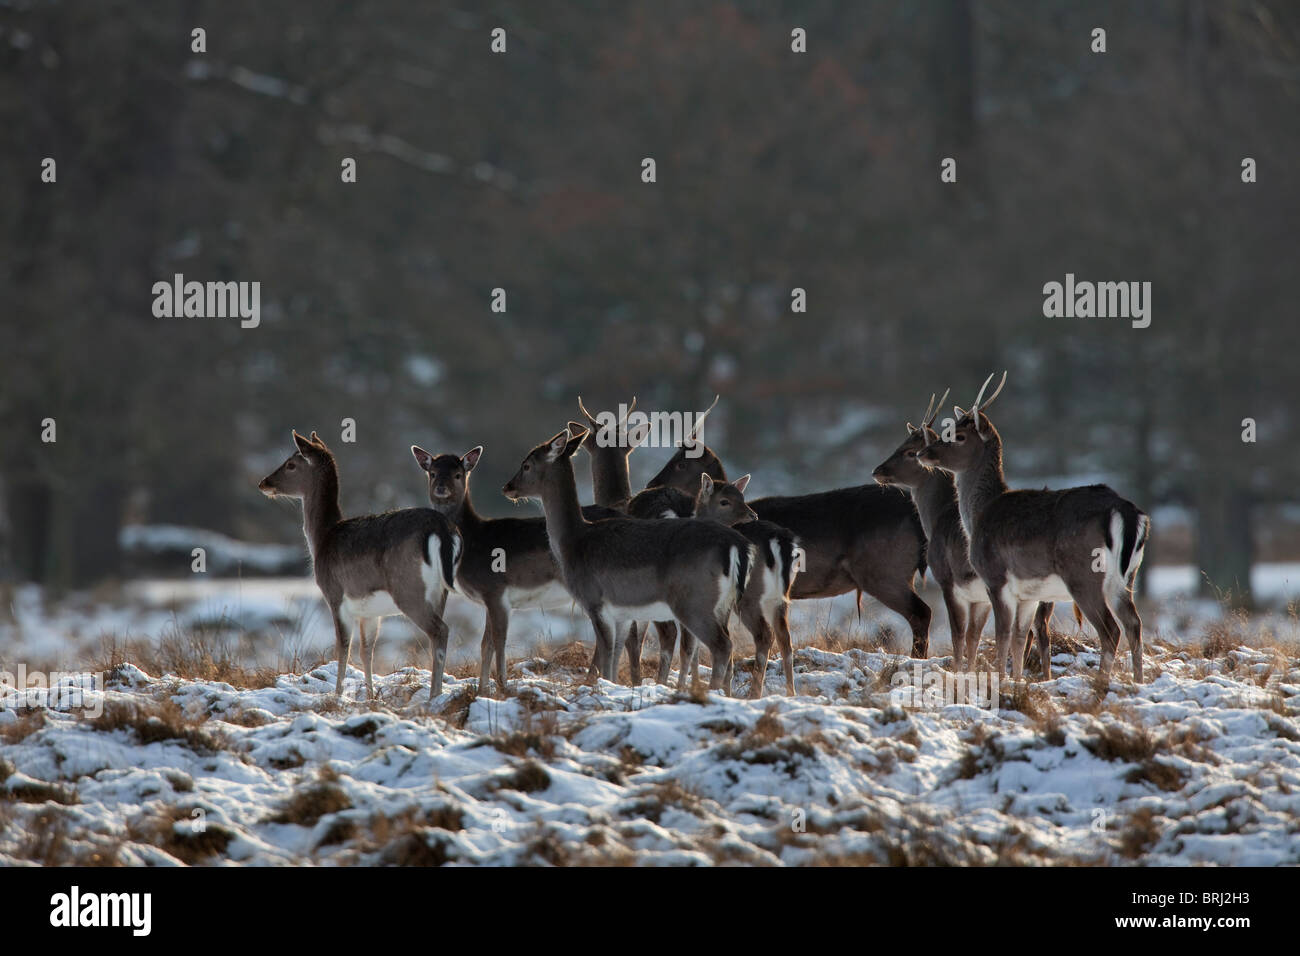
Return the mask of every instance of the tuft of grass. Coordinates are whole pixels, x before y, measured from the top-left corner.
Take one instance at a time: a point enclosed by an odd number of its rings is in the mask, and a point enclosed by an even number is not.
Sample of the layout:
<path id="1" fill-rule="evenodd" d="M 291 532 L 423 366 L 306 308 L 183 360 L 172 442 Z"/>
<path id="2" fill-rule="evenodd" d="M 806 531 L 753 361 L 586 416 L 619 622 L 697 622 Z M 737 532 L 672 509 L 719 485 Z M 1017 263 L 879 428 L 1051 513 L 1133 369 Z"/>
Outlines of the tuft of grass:
<path id="1" fill-rule="evenodd" d="M 544 766 L 535 760 L 529 759 L 519 764 L 512 773 L 502 777 L 498 785 L 498 789 L 514 790 L 525 793 L 537 792 L 547 789 L 551 784 L 551 778 Z"/>
<path id="2" fill-rule="evenodd" d="M 40 708 L 34 708 L 23 711 L 16 721 L 0 725 L 0 741 L 11 745 L 19 743 L 46 726 L 46 719 L 44 709 Z"/>
<path id="3" fill-rule="evenodd" d="M 173 700 L 157 701 L 108 701 L 99 716 L 86 720 L 95 731 L 107 732 L 126 730 L 134 734 L 141 744 L 172 741 L 182 743 L 198 754 L 211 755 L 227 748 L 227 741 L 221 734 L 202 726 L 203 721 L 187 717 Z"/>
<path id="4" fill-rule="evenodd" d="M 352 800 L 338 783 L 339 776 L 328 763 L 319 770 L 317 782 L 309 786 L 296 790 L 277 813 L 271 816 L 267 822 L 298 825 L 308 827 L 314 826 L 324 816 L 353 808 Z"/>
<path id="5" fill-rule="evenodd" d="M 1120 834 L 1118 845 L 1119 852 L 1123 857 L 1132 860 L 1142 857 L 1153 847 L 1160 837 L 1161 829 L 1157 814 L 1151 808 L 1143 807 L 1131 814 Z"/>
<path id="6" fill-rule="evenodd" d="M 66 806 L 78 803 L 78 799 L 74 791 L 60 785 L 36 780 L 27 780 L 14 784 L 8 785 L 0 794 L 15 801 L 25 803 L 44 803 L 49 802 Z"/>
<path id="7" fill-rule="evenodd" d="M 101 643 L 100 659 L 91 666 L 95 670 L 110 674 L 126 663 L 134 663 L 147 673 L 155 675 L 172 674 L 181 678 L 225 683 L 240 689 L 258 689 L 273 686 L 278 678 L 277 668 L 249 668 L 242 663 L 242 657 L 231 635 L 239 632 L 238 627 L 226 617 L 184 625 L 175 618 L 154 642 L 119 641 L 114 637 Z"/>
<path id="8" fill-rule="evenodd" d="M 225 827 L 208 821 L 196 827 L 191 808 L 169 806 L 133 822 L 127 829 L 133 840 L 154 845 L 188 866 L 206 863 L 213 857 L 224 853 L 235 834 Z"/>

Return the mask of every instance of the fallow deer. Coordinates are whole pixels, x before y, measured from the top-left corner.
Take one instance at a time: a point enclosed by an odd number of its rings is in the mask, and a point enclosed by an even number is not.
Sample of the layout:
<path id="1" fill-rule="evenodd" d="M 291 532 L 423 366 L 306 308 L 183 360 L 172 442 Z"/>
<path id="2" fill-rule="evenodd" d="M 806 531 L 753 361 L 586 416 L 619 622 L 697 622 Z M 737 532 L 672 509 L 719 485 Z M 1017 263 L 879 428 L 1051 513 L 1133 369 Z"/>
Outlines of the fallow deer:
<path id="1" fill-rule="evenodd" d="M 449 589 L 453 588 L 463 544 L 461 536 L 440 512 L 424 508 L 406 509 L 383 514 L 344 518 L 340 509 L 338 472 L 334 456 L 314 431 L 308 439 L 293 431 L 292 436 L 296 451 L 257 486 L 266 496 L 298 498 L 303 501 L 304 531 L 313 562 L 315 579 L 330 611 L 335 630 L 337 669 L 335 693 L 341 697 L 350 651 L 353 621 L 359 628 L 367 698 L 373 699 L 373 656 L 381 618 L 402 613 L 428 637 L 431 650 L 430 702 L 441 693 L 449 631 L 442 617 Z M 372 640 L 367 648 L 366 621 L 373 621 Z"/>
<path id="2" fill-rule="evenodd" d="M 983 397 L 993 376 L 989 375 L 969 412 L 956 407 L 951 439 L 929 444 L 920 455 L 921 463 L 954 473 L 961 521 L 970 541 L 970 562 L 988 589 L 993 608 L 998 668 L 1001 673 L 1010 647 L 1014 680 L 1022 678 L 1027 613 L 1039 601 L 1073 600 L 1100 637 L 1102 676 L 1108 679 L 1122 628 L 1130 646 L 1134 679 L 1142 682 L 1141 622 L 1131 592 L 1150 531 L 1150 517 L 1105 484 L 1058 490 L 1010 490 L 1003 474 L 1003 441 L 986 412 L 1006 383 L 1006 372 L 988 400 Z"/>
<path id="3" fill-rule="evenodd" d="M 553 609 L 572 607 L 573 600 L 561 582 L 559 567 L 549 546 L 544 519 L 533 517 L 484 518 L 473 507 L 469 487 L 470 475 L 484 451 L 479 445 L 461 456 L 450 454 L 435 455 L 414 444 L 410 451 L 427 477 L 430 504 L 454 525 L 464 538 L 464 553 L 457 580 L 459 591 L 485 608 L 485 625 L 481 643 L 480 695 L 489 693 L 489 678 L 495 658 L 497 683 L 501 694 L 506 694 L 506 646 L 511 609 L 530 607 Z M 590 506 L 583 513 L 590 521 L 618 515 L 611 509 Z"/>
<path id="4" fill-rule="evenodd" d="M 921 464 L 919 456 L 930 443 L 939 440 L 932 426 L 947 396 L 947 392 L 936 402 L 933 393 L 918 428 L 907 422 L 908 437 L 872 474 L 878 485 L 906 487 L 910 492 L 927 539 L 927 564 L 942 593 L 949 620 L 954 656 L 954 669 L 959 672 L 974 668 L 981 633 L 992 609 L 985 586 L 970 563 L 967 536 L 961 524 L 954 480 L 950 473 Z M 1040 604 L 1033 629 L 1037 635 L 1044 679 L 1050 679 L 1050 639 L 1048 628 L 1052 604 Z"/>
<path id="5" fill-rule="evenodd" d="M 590 618 L 598 646 L 603 677 L 614 679 L 614 641 L 617 625 L 625 621 L 674 619 L 703 642 L 714 656 L 710 688 L 721 688 L 732 653 L 727 621 L 743 594 L 754 556 L 751 543 L 737 532 L 708 521 L 646 521 L 629 518 L 613 518 L 592 523 L 581 513 L 571 459 L 586 433 L 565 429 L 531 451 L 502 491 L 509 500 L 541 499 L 551 549 L 560 565 L 563 583 Z"/>
<path id="6" fill-rule="evenodd" d="M 790 595 L 795 599 L 827 598 L 852 591 L 869 594 L 906 619 L 912 634 L 912 657 L 927 658 L 931 609 L 915 592 L 916 575 L 926 569 L 926 539 L 914 506 L 903 491 L 871 484 L 791 497 L 766 497 L 747 502 L 759 518 L 791 530 L 801 542 L 803 563 Z M 678 449 L 663 469 L 651 481 L 649 487 L 668 487 L 693 495 L 705 473 L 716 481 L 726 481 L 726 473 L 717 454 L 697 439 Z"/>

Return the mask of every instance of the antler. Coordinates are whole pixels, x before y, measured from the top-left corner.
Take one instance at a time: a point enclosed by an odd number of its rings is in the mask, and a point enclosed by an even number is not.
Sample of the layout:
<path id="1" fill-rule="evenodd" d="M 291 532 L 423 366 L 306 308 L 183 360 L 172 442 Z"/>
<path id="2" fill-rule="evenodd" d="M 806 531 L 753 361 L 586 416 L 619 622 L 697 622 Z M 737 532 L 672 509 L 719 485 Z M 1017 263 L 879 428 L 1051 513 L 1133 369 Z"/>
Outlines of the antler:
<path id="1" fill-rule="evenodd" d="M 987 401 L 984 401 L 984 394 L 995 373 L 990 374 L 983 385 L 974 403 L 973 410 L 984 411 L 997 398 L 1006 382 L 1008 372 L 1004 371 L 1001 379 L 993 394 L 989 397 Z"/>
<path id="2" fill-rule="evenodd" d="M 578 406 L 583 415 L 590 421 L 596 423 L 596 419 L 586 408 L 580 395 L 578 398 Z"/>
<path id="3" fill-rule="evenodd" d="M 690 439 L 697 438 L 705 420 L 717 404 L 720 399 L 720 395 L 715 395 L 714 401 L 697 419 L 690 433 Z"/>
<path id="4" fill-rule="evenodd" d="M 928 428 L 932 426 L 942 408 L 951 389 L 946 389 L 942 396 L 935 403 L 933 393 L 931 400 L 933 404 L 933 409 L 927 409 L 927 413 L 923 418 L 923 428 Z"/>
<path id="5" fill-rule="evenodd" d="M 624 423 L 626 423 L 627 418 L 635 409 L 637 402 L 637 398 L 638 397 L 634 396 L 624 416 Z"/>

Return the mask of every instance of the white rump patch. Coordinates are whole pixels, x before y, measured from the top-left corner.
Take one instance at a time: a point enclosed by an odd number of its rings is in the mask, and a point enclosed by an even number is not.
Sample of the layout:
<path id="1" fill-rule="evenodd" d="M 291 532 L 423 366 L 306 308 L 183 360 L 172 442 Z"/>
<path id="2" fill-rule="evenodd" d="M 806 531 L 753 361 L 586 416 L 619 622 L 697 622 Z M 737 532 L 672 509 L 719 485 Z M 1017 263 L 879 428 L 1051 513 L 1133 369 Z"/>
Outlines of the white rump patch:
<path id="1" fill-rule="evenodd" d="M 436 607 L 442 596 L 443 590 L 454 589 L 454 582 L 444 581 L 440 548 L 442 543 L 441 536 L 435 533 L 429 536 L 426 548 L 428 562 L 421 561 L 420 574 L 425 586 L 425 596 L 427 601 Z M 459 536 L 453 536 L 452 543 L 454 568 L 459 562 L 461 542 Z"/>

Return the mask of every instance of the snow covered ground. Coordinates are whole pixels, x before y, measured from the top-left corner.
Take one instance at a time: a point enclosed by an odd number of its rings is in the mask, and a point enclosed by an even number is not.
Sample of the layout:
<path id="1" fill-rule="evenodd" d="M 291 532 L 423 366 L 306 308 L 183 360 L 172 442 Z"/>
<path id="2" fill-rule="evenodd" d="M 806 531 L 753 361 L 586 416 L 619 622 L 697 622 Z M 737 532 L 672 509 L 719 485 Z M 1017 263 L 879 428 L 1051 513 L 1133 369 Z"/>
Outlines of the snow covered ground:
<path id="1" fill-rule="evenodd" d="M 1300 864 L 1300 654 L 1292 643 L 1248 648 L 1221 641 L 1199 648 L 1162 644 L 1148 654 L 1148 683 L 1136 687 L 1121 678 L 1099 696 L 1092 651 L 1056 654 L 1057 679 L 1018 690 L 1005 681 L 996 707 L 953 704 L 907 710 L 892 692 L 902 675 L 916 676 L 912 661 L 873 649 L 802 646 L 796 651 L 797 697 L 785 698 L 774 661 L 762 701 L 582 681 L 588 650 L 575 645 L 514 663 L 508 699 L 476 698 L 473 680 L 453 678 L 430 706 L 427 671 L 404 667 L 380 679 L 374 710 L 355 701 L 361 674 L 347 671 L 347 701 L 333 700 L 334 665 L 266 677 L 250 686 L 145 673 L 133 664 L 120 665 L 80 701 L 96 717 L 22 707 L 12 692 L 0 713 L 0 865 L 25 862 L 218 863 L 709 864 L 944 863 Z M 748 694 L 748 669 L 738 666 L 738 692 Z M 932 675 L 945 663 L 938 658 L 917 666 Z"/>

